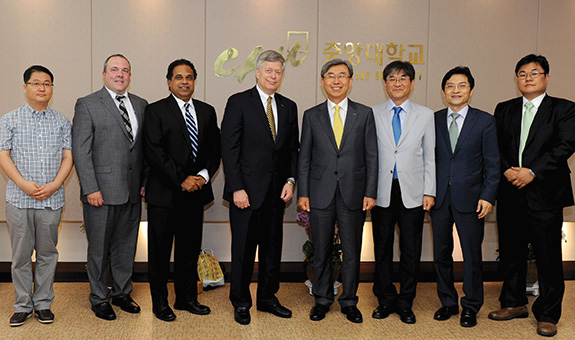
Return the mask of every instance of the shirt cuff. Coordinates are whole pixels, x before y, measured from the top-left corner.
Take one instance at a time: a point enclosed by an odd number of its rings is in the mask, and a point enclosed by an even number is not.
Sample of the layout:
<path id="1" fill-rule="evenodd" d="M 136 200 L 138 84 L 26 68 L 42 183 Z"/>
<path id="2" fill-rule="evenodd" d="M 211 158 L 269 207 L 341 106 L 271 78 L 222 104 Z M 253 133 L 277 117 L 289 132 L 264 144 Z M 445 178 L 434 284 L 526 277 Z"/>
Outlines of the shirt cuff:
<path id="1" fill-rule="evenodd" d="M 208 170 L 204 168 L 205 169 L 203 169 L 197 173 L 197 175 L 203 177 L 206 181 L 206 183 L 210 181 L 210 179 L 209 175 Z"/>

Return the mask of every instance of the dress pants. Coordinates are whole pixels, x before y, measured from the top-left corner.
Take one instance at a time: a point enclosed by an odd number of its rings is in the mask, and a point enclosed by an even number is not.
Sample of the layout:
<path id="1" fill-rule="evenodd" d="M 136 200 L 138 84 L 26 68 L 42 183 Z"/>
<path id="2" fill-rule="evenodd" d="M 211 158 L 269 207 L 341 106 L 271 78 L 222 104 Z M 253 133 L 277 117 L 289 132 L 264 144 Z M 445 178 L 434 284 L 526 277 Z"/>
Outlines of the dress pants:
<path id="1" fill-rule="evenodd" d="M 330 305 L 334 302 L 333 287 L 333 253 L 334 227 L 337 222 L 343 253 L 343 259 L 341 271 L 343 290 L 338 300 L 341 307 L 356 306 L 359 300 L 357 293 L 359 278 L 363 227 L 365 220 L 365 213 L 362 209 L 350 210 L 345 204 L 338 185 L 334 197 L 326 209 L 311 208 L 310 217 L 311 230 L 314 247 L 314 280 L 312 290 L 317 304 Z"/>
<path id="2" fill-rule="evenodd" d="M 252 307 L 252 300 L 249 288 L 252 277 L 256 251 L 258 248 L 258 272 L 257 305 L 270 305 L 278 301 L 275 295 L 279 289 L 279 278 L 283 238 L 283 217 L 285 204 L 280 197 L 281 192 L 273 189 L 273 184 L 270 184 L 263 205 L 257 209 L 248 208 L 240 209 L 232 202 L 230 202 L 230 217 L 232 237 L 232 273 L 230 291 L 230 299 L 234 307 Z"/>
<path id="3" fill-rule="evenodd" d="M 452 203 L 451 188 L 449 185 L 444 201 L 438 209 L 431 209 L 431 215 L 433 235 L 434 264 L 437 276 L 437 292 L 442 305 L 450 307 L 458 306 L 458 294 L 454 286 L 453 263 L 453 223 L 455 222 L 463 255 L 464 270 L 463 289 L 465 296 L 461 298 L 461 304 L 463 308 L 468 308 L 477 313 L 483 304 L 484 296 L 482 273 L 482 244 L 484 237 L 484 219 L 478 219 L 478 212 L 458 212 Z"/>
<path id="4" fill-rule="evenodd" d="M 129 202 L 122 205 L 104 205 L 96 208 L 87 203 L 83 203 L 84 220 L 88 243 L 87 270 L 90 286 L 90 301 L 93 306 L 105 302 L 109 302 L 110 298 L 115 297 L 119 298 L 129 296 L 132 291 L 132 279 L 134 260 L 136 250 L 139 227 L 141 203 L 133 204 Z M 110 291 L 108 287 L 108 267 L 110 267 L 113 283 Z"/>
<path id="5" fill-rule="evenodd" d="M 41 209 L 21 209 L 7 202 L 6 207 L 6 218 L 10 232 L 12 251 L 12 259 L 11 272 L 15 293 L 15 302 L 14 306 L 15 312 L 29 312 L 33 309 L 38 310 L 50 309 L 54 299 L 53 282 L 58 259 L 58 251 L 56 247 L 58 239 L 58 230 L 62 209 L 53 210 L 49 208 Z M 31 256 L 36 249 L 36 262 L 35 273 L 33 273 Z"/>
<path id="6" fill-rule="evenodd" d="M 422 206 L 408 209 L 403 205 L 399 182 L 396 178 L 392 184 L 390 207 L 385 208 L 376 206 L 371 210 L 374 245 L 375 261 L 375 270 L 373 291 L 378 299 L 380 305 L 391 305 L 401 309 L 412 308 L 413 301 L 416 295 L 417 277 L 419 269 L 421 254 L 424 213 Z M 399 228 L 400 264 L 400 290 L 398 294 L 392 280 L 393 264 L 393 252 L 395 228 L 396 223 Z"/>
<path id="7" fill-rule="evenodd" d="M 174 284 L 177 304 L 185 304 L 190 301 L 197 301 L 197 283 L 198 279 L 197 264 L 202 242 L 204 205 L 200 204 L 195 204 L 183 198 L 175 198 L 174 207 L 170 208 L 148 204 L 148 275 L 153 305 L 156 310 L 168 306 L 168 291 L 167 286 L 170 269 L 170 261 L 172 246 L 175 242 L 174 255 Z"/>
<path id="8" fill-rule="evenodd" d="M 555 324 L 560 320 L 562 301 L 565 289 L 561 245 L 563 214 L 562 208 L 540 211 L 535 211 L 529 208 L 523 194 L 521 192 L 516 199 L 498 199 L 497 217 L 499 236 L 500 266 L 504 279 L 502 290 L 499 298 L 502 308 L 527 305 L 528 301 L 525 294 L 526 286 L 527 256 L 528 243 L 532 244 L 537 266 L 540 294 L 533 304 L 532 309 L 535 318 L 540 322 L 550 322 Z"/>

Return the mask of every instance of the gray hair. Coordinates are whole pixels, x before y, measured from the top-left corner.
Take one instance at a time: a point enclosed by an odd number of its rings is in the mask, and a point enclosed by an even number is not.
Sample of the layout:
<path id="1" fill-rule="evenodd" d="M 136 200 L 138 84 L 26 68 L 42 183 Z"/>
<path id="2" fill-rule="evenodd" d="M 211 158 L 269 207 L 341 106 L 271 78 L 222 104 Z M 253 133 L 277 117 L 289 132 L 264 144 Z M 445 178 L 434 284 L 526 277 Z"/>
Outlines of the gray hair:
<path id="1" fill-rule="evenodd" d="M 321 78 L 324 78 L 324 76 L 331 67 L 339 65 L 346 65 L 350 74 L 350 78 L 354 77 L 353 76 L 353 67 L 351 63 L 349 61 L 336 58 L 330 60 L 324 64 L 321 70 Z"/>
<path id="2" fill-rule="evenodd" d="M 278 61 L 282 63 L 282 71 L 285 67 L 285 59 L 279 52 L 272 50 L 266 50 L 259 55 L 257 60 L 256 67 L 259 70 L 261 70 L 261 67 L 264 62 L 278 62 Z"/>
<path id="3" fill-rule="evenodd" d="M 110 59 L 114 57 L 119 57 L 125 59 L 128 63 L 131 70 L 131 65 L 129 61 L 124 55 L 120 54 L 112 54 L 114 55 L 110 55 L 105 61 L 103 69 L 103 72 L 106 72 L 107 66 Z"/>

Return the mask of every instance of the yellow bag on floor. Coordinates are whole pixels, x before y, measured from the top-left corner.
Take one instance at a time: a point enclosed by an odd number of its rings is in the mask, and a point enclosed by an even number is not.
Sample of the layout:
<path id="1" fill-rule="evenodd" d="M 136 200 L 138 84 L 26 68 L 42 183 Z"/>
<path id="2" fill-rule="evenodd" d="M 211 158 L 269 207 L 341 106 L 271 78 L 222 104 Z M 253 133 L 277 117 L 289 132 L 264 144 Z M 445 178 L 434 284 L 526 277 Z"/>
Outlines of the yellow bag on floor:
<path id="1" fill-rule="evenodd" d="M 219 262 L 213 254 L 213 250 L 209 249 L 203 249 L 200 254 L 198 260 L 197 268 L 199 280 L 203 281 L 203 288 L 209 287 L 213 288 L 224 285 L 224 275 Z"/>

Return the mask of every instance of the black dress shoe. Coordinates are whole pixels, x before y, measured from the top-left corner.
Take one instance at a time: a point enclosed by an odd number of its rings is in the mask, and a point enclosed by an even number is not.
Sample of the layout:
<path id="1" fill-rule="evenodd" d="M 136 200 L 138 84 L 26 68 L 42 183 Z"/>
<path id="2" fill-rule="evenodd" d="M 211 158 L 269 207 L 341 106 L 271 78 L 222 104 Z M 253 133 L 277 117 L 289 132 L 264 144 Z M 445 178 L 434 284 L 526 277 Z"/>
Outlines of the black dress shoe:
<path id="1" fill-rule="evenodd" d="M 395 307 L 392 305 L 380 305 L 373 311 L 372 316 L 372 318 L 378 319 L 382 319 L 386 318 L 392 313 L 395 311 Z"/>
<path id="2" fill-rule="evenodd" d="M 278 302 L 274 302 L 273 304 L 265 304 L 259 305 L 257 306 L 257 310 L 270 313 L 276 316 L 283 318 L 291 318 L 292 316 L 292 311 L 283 306 Z"/>
<path id="3" fill-rule="evenodd" d="M 442 321 L 448 320 L 453 315 L 457 315 L 459 312 L 459 307 L 457 306 L 442 306 L 440 309 L 435 312 L 434 317 L 435 320 Z"/>
<path id="4" fill-rule="evenodd" d="M 96 305 L 92 305 L 91 309 L 95 314 L 97 317 L 106 320 L 112 320 L 116 319 L 116 315 L 113 309 L 110 304 L 111 303 L 105 302 Z"/>
<path id="5" fill-rule="evenodd" d="M 15 312 L 10 319 L 10 325 L 11 327 L 15 327 L 23 325 L 26 321 L 28 319 L 32 316 L 32 312 L 31 311 L 29 312 Z"/>
<path id="6" fill-rule="evenodd" d="M 119 307 L 126 312 L 135 314 L 140 312 L 141 310 L 140 306 L 129 296 L 125 296 L 123 297 L 117 297 L 112 299 L 112 304 Z"/>
<path id="7" fill-rule="evenodd" d="M 310 314 L 310 320 L 315 321 L 319 321 L 324 319 L 326 314 L 329 310 L 330 306 L 320 304 L 317 304 L 311 309 Z"/>
<path id="8" fill-rule="evenodd" d="M 44 324 L 48 324 L 53 322 L 54 320 L 54 315 L 51 311 L 50 309 L 46 309 L 42 310 L 37 310 L 35 311 L 35 315 L 39 322 Z"/>
<path id="9" fill-rule="evenodd" d="M 176 316 L 173 311 L 168 305 L 160 307 L 155 307 L 153 308 L 153 312 L 156 317 L 157 318 L 163 321 L 170 322 L 175 320 Z"/>
<path id="10" fill-rule="evenodd" d="M 251 319 L 250 313 L 249 311 L 249 307 L 236 307 L 234 313 L 234 317 L 236 322 L 242 325 L 247 325 L 250 323 Z"/>
<path id="11" fill-rule="evenodd" d="M 185 310 L 193 314 L 200 315 L 206 315 L 210 313 L 211 311 L 209 307 L 204 305 L 199 304 L 198 301 L 190 301 L 188 302 L 183 304 L 177 303 L 174 304 L 174 308 L 178 310 Z"/>
<path id="12" fill-rule="evenodd" d="M 416 318 L 411 308 L 407 308 L 400 310 L 398 313 L 402 322 L 408 324 L 415 324 L 416 322 Z"/>
<path id="13" fill-rule="evenodd" d="M 362 315 L 359 309 L 355 306 L 346 306 L 348 307 L 343 307 L 341 310 L 342 313 L 346 315 L 348 320 L 354 323 L 362 323 L 363 321 Z"/>
<path id="14" fill-rule="evenodd" d="M 477 325 L 477 323 L 476 312 L 472 311 L 472 310 L 467 308 L 463 308 L 461 315 L 460 321 L 460 325 L 463 327 L 473 327 Z"/>

